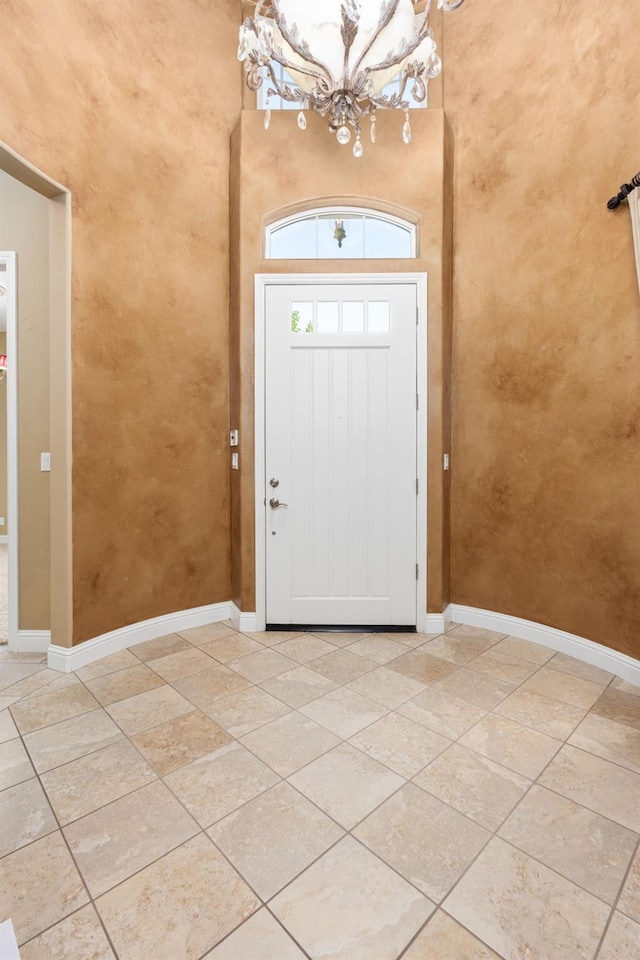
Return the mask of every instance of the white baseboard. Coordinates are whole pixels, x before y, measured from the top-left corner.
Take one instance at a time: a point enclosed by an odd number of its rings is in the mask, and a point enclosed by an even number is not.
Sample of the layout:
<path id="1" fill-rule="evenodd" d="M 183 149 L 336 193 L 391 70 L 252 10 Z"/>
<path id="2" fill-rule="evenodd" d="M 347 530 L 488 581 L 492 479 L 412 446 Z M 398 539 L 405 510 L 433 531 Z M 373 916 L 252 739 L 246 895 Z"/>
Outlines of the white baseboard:
<path id="1" fill-rule="evenodd" d="M 257 618 L 256 613 L 245 613 L 241 611 L 233 601 L 232 601 L 230 618 L 234 628 L 244 633 L 248 633 L 257 632 Z"/>
<path id="2" fill-rule="evenodd" d="M 8 543 L 8 535 L 0 535 L 0 545 L 7 545 Z"/>
<path id="3" fill-rule="evenodd" d="M 500 632 L 504 634 L 533 642 L 571 656 L 616 675 L 640 687 L 640 661 L 593 641 L 535 622 L 500 613 L 462 605 L 452 604 L 444 611 L 443 616 L 445 620 Z"/>
<path id="4" fill-rule="evenodd" d="M 51 645 L 49 631 L 19 631 L 16 644 L 12 649 L 24 652 L 48 652 L 48 667 L 66 673 L 78 669 L 117 651 L 172 633 L 229 619 L 235 628 L 246 633 L 257 632 L 257 618 L 255 613 L 244 613 L 231 601 L 181 611 L 145 621 L 113 631 L 69 648 Z M 420 632 L 439 634 L 445 632 L 447 625 L 454 622 L 491 630 L 539 644 L 582 660 L 640 686 L 640 661 L 590 640 L 535 622 L 500 613 L 452 603 L 440 614 L 423 614 L 418 625 Z"/>
<path id="5" fill-rule="evenodd" d="M 418 617 L 417 630 L 420 633 L 435 634 L 441 634 L 445 632 L 447 624 L 446 611 L 442 614 L 424 613 Z"/>
<path id="6" fill-rule="evenodd" d="M 15 642 L 9 645 L 9 649 L 15 652 L 36 652 L 47 653 L 51 642 L 51 633 L 47 630 L 19 630 Z"/>
<path id="7" fill-rule="evenodd" d="M 228 601 L 174 613 L 140 622 L 96 637 L 69 648 L 52 645 L 48 647 L 48 667 L 65 673 L 74 671 L 108 655 L 146 641 L 183 630 L 223 621 L 229 619 L 231 614 L 231 605 Z"/>

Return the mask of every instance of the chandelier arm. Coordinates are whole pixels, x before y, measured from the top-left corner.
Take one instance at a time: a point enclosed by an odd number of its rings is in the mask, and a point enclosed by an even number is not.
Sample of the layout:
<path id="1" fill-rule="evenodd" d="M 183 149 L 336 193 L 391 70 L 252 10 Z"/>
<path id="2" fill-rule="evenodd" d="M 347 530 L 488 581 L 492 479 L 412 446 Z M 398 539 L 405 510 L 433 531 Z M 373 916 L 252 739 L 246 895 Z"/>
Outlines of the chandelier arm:
<path id="1" fill-rule="evenodd" d="M 389 25 L 399 6 L 400 0 L 390 0 L 384 10 L 382 19 L 378 26 L 377 30 L 366 45 L 359 57 L 352 70 L 352 76 L 356 75 L 366 57 L 384 29 Z"/>
<path id="2" fill-rule="evenodd" d="M 372 73 L 389 68 L 401 62 L 413 53 L 430 33 L 430 27 L 428 21 L 428 17 L 433 0 L 429 0 L 421 26 L 414 34 L 411 40 L 407 40 L 404 47 L 399 51 L 393 52 L 388 55 L 384 61 L 367 68 L 368 73 Z M 362 60 L 362 56 L 357 65 L 358 68 Z"/>
<path id="3" fill-rule="evenodd" d="M 346 88 L 348 84 L 349 76 L 348 62 L 352 47 L 358 32 L 358 26 L 357 21 L 351 18 L 348 13 L 346 4 L 342 4 L 342 28 L 341 33 L 345 49 L 343 67 L 344 87 Z"/>
<path id="4" fill-rule="evenodd" d="M 425 69 L 424 65 L 415 63 L 413 64 L 408 64 L 405 83 L 399 94 L 403 97 L 409 82 L 412 79 L 414 84 L 412 91 L 412 96 L 414 100 L 420 103 L 425 101 L 427 94 L 427 83 L 424 78 Z"/>
<path id="5" fill-rule="evenodd" d="M 307 94 L 299 87 L 281 83 L 274 70 L 271 61 L 266 67 L 274 87 L 274 92 L 280 97 L 288 102 L 303 102 L 310 99 L 310 95 Z"/>
<path id="6" fill-rule="evenodd" d="M 413 41 L 408 41 L 403 49 L 399 52 L 389 54 L 386 59 L 365 69 L 370 74 L 398 65 L 415 51 L 425 37 L 414 37 Z"/>
<path id="7" fill-rule="evenodd" d="M 410 74 L 406 73 L 404 77 L 400 88 L 399 93 L 400 98 L 404 100 L 405 92 L 406 94 L 406 89 L 411 78 Z"/>
<path id="8" fill-rule="evenodd" d="M 249 54 L 248 62 L 250 65 L 248 71 L 247 70 L 246 82 L 250 90 L 257 91 L 263 86 L 264 78 L 261 72 L 263 65 L 260 60 Z"/>
<path id="9" fill-rule="evenodd" d="M 316 79 L 320 79 L 320 74 L 312 69 L 295 64 L 288 60 L 281 51 L 274 48 L 272 52 L 272 59 L 288 70 L 296 72 Z M 308 97 L 303 90 L 304 98 Z"/>
<path id="10" fill-rule="evenodd" d="M 410 108 L 410 104 L 406 101 L 396 101 L 397 95 L 392 98 L 382 98 L 370 102 L 378 109 L 400 109 L 405 112 Z"/>
<path id="11" fill-rule="evenodd" d="M 274 19 L 280 30 L 284 38 L 291 47 L 303 60 L 316 66 L 325 76 L 328 84 L 332 85 L 333 78 L 330 70 L 323 62 L 313 57 L 306 43 L 299 43 L 287 24 L 286 18 L 280 16 L 279 0 L 271 0 L 271 6 L 273 11 Z M 298 66 L 293 68 L 298 71 Z M 301 70 L 298 72 L 305 72 Z"/>
<path id="12" fill-rule="evenodd" d="M 404 101 L 408 85 L 412 80 L 413 86 L 411 93 L 413 100 L 419 103 L 423 103 L 426 99 L 427 93 L 427 82 L 423 79 L 424 68 L 418 70 L 410 68 L 404 78 L 398 95 Z"/>

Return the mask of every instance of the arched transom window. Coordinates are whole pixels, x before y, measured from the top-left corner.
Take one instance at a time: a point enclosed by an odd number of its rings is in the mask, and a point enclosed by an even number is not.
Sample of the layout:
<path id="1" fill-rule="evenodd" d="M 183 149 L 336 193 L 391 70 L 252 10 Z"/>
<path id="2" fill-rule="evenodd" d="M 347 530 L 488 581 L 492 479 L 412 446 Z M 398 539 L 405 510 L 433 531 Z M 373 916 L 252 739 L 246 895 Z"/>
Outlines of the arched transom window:
<path id="1" fill-rule="evenodd" d="M 339 207 L 305 211 L 267 225 L 265 241 L 265 259 L 411 259 L 417 256 L 417 229 L 415 224 L 392 215 L 355 207 Z"/>

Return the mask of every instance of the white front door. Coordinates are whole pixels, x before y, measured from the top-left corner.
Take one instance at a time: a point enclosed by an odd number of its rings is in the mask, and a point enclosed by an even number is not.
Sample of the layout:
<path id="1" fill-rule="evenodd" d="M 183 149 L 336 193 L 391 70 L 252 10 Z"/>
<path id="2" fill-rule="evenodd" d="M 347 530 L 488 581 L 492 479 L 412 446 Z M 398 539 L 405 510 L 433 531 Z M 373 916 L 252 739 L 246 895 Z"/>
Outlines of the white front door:
<path id="1" fill-rule="evenodd" d="M 416 625 L 417 425 L 416 343 L 417 292 L 412 283 L 268 285 L 266 289 L 265 452 L 266 476 L 266 620 L 268 625 Z"/>

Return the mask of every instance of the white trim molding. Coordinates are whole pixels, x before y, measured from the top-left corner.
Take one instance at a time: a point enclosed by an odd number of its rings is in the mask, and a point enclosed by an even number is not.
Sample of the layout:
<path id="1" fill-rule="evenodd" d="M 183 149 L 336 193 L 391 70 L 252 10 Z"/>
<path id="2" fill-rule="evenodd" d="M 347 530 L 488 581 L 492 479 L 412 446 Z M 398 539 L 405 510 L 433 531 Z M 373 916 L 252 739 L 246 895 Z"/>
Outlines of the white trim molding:
<path id="1" fill-rule="evenodd" d="M 255 613 L 244 613 L 232 602 L 223 602 L 165 615 L 115 630 L 69 648 L 50 645 L 50 631 L 19 631 L 15 649 L 21 652 L 48 652 L 48 666 L 52 669 L 69 673 L 111 654 L 145 641 L 192 628 L 230 620 L 235 629 L 245 633 L 257 632 L 260 628 Z M 452 622 L 490 630 L 536 643 L 605 670 L 640 687 L 640 661 L 598 643 L 543 624 L 496 612 L 452 603 L 440 614 L 423 614 L 420 619 L 419 631 L 431 634 L 442 634 Z"/>
<path id="2" fill-rule="evenodd" d="M 640 187 L 628 195 L 628 204 L 631 216 L 635 255 L 636 266 L 639 288 L 640 290 Z"/>
<path id="3" fill-rule="evenodd" d="M 68 648 L 54 645 L 48 646 L 48 667 L 67 674 L 113 653 L 132 647 L 139 643 L 191 628 L 209 625 L 230 619 L 232 605 L 229 601 L 181 611 L 151 619 L 112 631 Z"/>
<path id="4" fill-rule="evenodd" d="M 445 632 L 449 622 L 447 618 L 447 609 L 443 614 L 423 613 L 418 613 L 417 632 L 422 633 L 439 635 Z"/>
<path id="5" fill-rule="evenodd" d="M 51 641 L 51 632 L 48 630 L 19 630 L 15 641 L 11 648 L 14 651 L 24 653 L 46 653 L 50 647 Z"/>
<path id="6" fill-rule="evenodd" d="M 232 603 L 230 617 L 233 627 L 237 630 L 244 633 L 251 633 L 258 632 L 256 613 L 242 612 L 233 601 Z"/>
<path id="7" fill-rule="evenodd" d="M 444 621 L 473 626 L 498 632 L 521 639 L 533 642 L 570 656 L 614 674 L 633 684 L 640 686 L 640 661 L 593 641 L 546 625 L 505 614 L 452 603 L 443 613 Z"/>
<path id="8" fill-rule="evenodd" d="M 7 594 L 8 646 L 10 650 L 27 650 L 18 646 L 19 618 L 19 542 L 18 531 L 19 509 L 18 422 L 18 264 L 16 251 L 0 252 L 0 260 L 5 266 L 4 276 L 7 289 L 6 353 L 9 359 L 6 377 L 7 401 L 6 445 L 7 455 L 7 528 L 13 532 L 7 544 Z"/>

